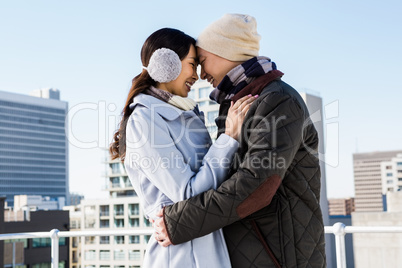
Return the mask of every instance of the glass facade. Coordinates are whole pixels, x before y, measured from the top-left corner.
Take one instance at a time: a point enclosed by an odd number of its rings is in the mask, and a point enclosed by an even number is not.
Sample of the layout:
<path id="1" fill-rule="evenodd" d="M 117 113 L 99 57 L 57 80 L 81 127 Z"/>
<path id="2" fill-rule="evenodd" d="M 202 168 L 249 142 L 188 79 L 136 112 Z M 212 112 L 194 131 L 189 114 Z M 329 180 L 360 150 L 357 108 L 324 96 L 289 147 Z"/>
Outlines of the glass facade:
<path id="1" fill-rule="evenodd" d="M 13 207 L 13 197 L 20 194 L 56 197 L 65 197 L 68 201 L 68 154 L 66 132 L 67 103 L 59 100 L 34 97 L 5 92 L 0 92 L 0 196 L 6 196 L 6 202 Z"/>

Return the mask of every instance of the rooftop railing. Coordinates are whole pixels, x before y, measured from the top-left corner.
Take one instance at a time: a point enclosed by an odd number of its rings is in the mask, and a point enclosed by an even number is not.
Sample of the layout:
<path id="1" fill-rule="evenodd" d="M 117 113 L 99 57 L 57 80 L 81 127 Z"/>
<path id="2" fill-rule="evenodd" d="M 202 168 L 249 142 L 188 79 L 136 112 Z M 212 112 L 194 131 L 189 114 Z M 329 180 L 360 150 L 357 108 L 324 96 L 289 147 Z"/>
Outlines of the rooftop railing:
<path id="1" fill-rule="evenodd" d="M 149 229 L 134 229 L 94 231 L 61 231 L 54 229 L 49 232 L 34 232 L 20 233 L 0 234 L 0 240 L 19 239 L 46 238 L 51 238 L 51 268 L 59 268 L 59 238 L 63 237 L 104 236 L 115 235 L 119 236 L 130 235 L 150 235 L 154 232 Z M 335 235 L 335 239 L 337 267 L 340 268 L 346 268 L 345 234 L 350 233 L 402 233 L 402 226 L 346 226 L 342 223 L 338 222 L 331 226 L 325 226 L 325 233 Z"/>

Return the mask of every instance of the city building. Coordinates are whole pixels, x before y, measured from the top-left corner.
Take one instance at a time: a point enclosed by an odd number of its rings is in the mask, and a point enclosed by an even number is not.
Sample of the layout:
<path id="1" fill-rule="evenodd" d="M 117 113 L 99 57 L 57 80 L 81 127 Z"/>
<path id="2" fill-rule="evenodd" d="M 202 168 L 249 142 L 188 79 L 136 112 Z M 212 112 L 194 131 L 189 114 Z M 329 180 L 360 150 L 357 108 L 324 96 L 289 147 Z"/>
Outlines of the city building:
<path id="1" fill-rule="evenodd" d="M 85 200 L 81 200 L 81 217 L 80 230 L 85 231 L 110 230 L 133 228 L 149 228 L 152 233 L 153 228 L 151 223 L 145 217 L 139 203 L 140 199 L 135 192 L 126 173 L 123 162 L 117 160 L 107 160 L 105 164 L 107 169 L 106 172 L 106 186 L 103 188 L 109 192 L 109 198 L 105 199 Z M 84 241 L 75 241 L 79 246 L 81 254 L 80 262 L 77 267 L 105 267 L 134 268 L 141 267 L 147 244 L 151 235 L 139 235 L 135 236 L 125 235 L 115 236 L 86 237 Z"/>
<path id="2" fill-rule="evenodd" d="M 14 206 L 13 195 L 33 195 L 48 196 L 52 198 L 64 197 L 67 202 L 69 193 L 68 164 L 68 146 L 65 129 L 68 122 L 66 117 L 68 108 L 67 102 L 61 101 L 58 90 L 50 89 L 44 89 L 33 92 L 35 96 L 31 96 L 0 91 L 0 196 L 5 196 L 9 206 Z"/>
<path id="3" fill-rule="evenodd" d="M 354 198 L 338 198 L 328 199 L 329 213 L 330 216 L 341 215 L 345 215 L 343 216 L 350 215 L 355 210 L 354 205 Z"/>
<path id="4" fill-rule="evenodd" d="M 4 206 L 5 198 L 0 196 L 0 233 L 4 234 L 11 233 L 42 232 L 48 232 L 53 229 L 57 229 L 61 231 L 68 231 L 69 215 L 68 211 L 55 210 L 43 211 L 45 210 L 35 211 L 20 211 L 15 214 L 9 211 L 4 211 Z M 0 267 L 31 267 L 35 268 L 51 266 L 51 242 L 50 238 L 34 238 L 32 239 L 17 239 L 0 241 Z M 64 238 L 60 238 L 59 243 L 59 268 L 69 267 L 69 249 L 68 240 Z"/>
<path id="5" fill-rule="evenodd" d="M 71 206 L 75 206 L 79 205 L 82 199 L 84 199 L 84 196 L 82 194 L 76 193 L 70 193 L 70 200 L 69 205 Z"/>
<path id="6" fill-rule="evenodd" d="M 69 260 L 70 268 L 80 268 L 81 260 L 81 248 L 80 237 L 73 237 L 69 238 Z M 79 205 L 69 205 L 71 206 L 66 206 L 62 209 L 69 212 L 70 219 L 69 217 L 70 223 L 69 230 L 72 231 L 80 231 L 81 229 L 81 217 L 82 219 L 81 206 Z"/>
<path id="7" fill-rule="evenodd" d="M 34 195 L 15 195 L 14 198 L 14 211 L 25 210 L 35 211 L 40 210 L 62 210 L 65 205 L 65 197 L 51 198 L 47 196 L 45 197 Z"/>
<path id="8" fill-rule="evenodd" d="M 306 104 L 310 114 L 311 119 L 318 133 L 319 139 L 319 146 L 318 150 L 320 167 L 321 171 L 321 181 L 320 202 L 323 218 L 324 226 L 330 225 L 329 212 L 327 195 L 326 180 L 326 158 L 325 158 L 327 146 L 327 142 L 324 138 L 324 109 L 321 97 L 311 94 L 305 92 L 301 92 L 300 94 Z M 326 243 L 326 255 L 328 260 L 331 260 L 333 255 L 333 250 L 334 244 L 330 243 Z M 326 234 L 325 237 L 326 240 L 330 239 L 331 234 Z M 332 263 L 328 261 L 327 266 L 328 268 L 332 268 Z"/>
<path id="9" fill-rule="evenodd" d="M 383 195 L 382 170 L 382 162 L 389 162 L 398 155 L 402 153 L 402 151 L 386 151 L 382 152 L 358 153 L 353 154 L 354 179 L 355 189 L 355 212 L 378 212 L 386 210 L 385 203 L 385 199 Z M 384 164 L 385 168 L 390 165 Z"/>
<path id="10" fill-rule="evenodd" d="M 357 268 L 378 268 L 401 267 L 402 259 L 402 233 L 353 233 L 354 256 L 355 266 Z M 396 192 L 388 192 L 386 198 L 387 198 L 388 210 L 383 212 L 356 212 L 352 213 L 352 226 L 402 226 L 402 194 L 401 190 Z"/>
<path id="11" fill-rule="evenodd" d="M 217 127 L 214 120 L 218 117 L 219 113 L 219 104 L 211 100 L 209 96 L 213 88 L 209 82 L 205 80 L 199 80 L 192 86 L 192 90 L 189 92 L 188 97 L 196 101 L 200 110 L 204 113 L 205 124 L 212 139 L 215 140 L 217 136 Z"/>
<path id="12" fill-rule="evenodd" d="M 402 154 L 398 154 L 395 158 L 394 156 L 390 161 L 385 161 L 381 163 L 381 168 L 382 188 L 382 194 L 385 195 L 389 192 L 393 192 L 400 191 L 402 190 Z"/>

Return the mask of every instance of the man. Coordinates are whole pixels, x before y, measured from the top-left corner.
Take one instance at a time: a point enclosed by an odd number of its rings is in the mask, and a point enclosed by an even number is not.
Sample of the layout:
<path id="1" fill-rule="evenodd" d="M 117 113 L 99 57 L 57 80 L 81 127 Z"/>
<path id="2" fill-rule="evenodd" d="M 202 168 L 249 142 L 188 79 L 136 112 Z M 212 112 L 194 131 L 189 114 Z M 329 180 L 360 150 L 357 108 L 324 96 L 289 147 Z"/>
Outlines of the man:
<path id="1" fill-rule="evenodd" d="M 230 177 L 216 190 L 210 190 L 192 198 L 164 208 L 160 213 L 161 219 L 155 222 L 156 236 L 161 245 L 179 244 L 207 234 L 222 227 L 233 267 L 326 267 L 323 219 L 319 203 L 320 197 L 320 170 L 318 156 L 318 135 L 312 123 L 305 103 L 295 90 L 281 80 L 283 73 L 277 70 L 275 64 L 268 58 L 258 56 L 260 37 L 256 30 L 256 20 L 251 16 L 236 14 L 227 14 L 208 26 L 200 35 L 197 41 L 197 50 L 201 67 L 201 79 L 207 79 L 216 89 L 210 94 L 212 98 L 221 104 L 217 122 L 219 134 L 225 129 L 225 118 L 231 101 L 235 101 L 248 94 L 259 95 L 258 99 L 252 104 L 244 122 L 237 156 L 233 163 Z"/>

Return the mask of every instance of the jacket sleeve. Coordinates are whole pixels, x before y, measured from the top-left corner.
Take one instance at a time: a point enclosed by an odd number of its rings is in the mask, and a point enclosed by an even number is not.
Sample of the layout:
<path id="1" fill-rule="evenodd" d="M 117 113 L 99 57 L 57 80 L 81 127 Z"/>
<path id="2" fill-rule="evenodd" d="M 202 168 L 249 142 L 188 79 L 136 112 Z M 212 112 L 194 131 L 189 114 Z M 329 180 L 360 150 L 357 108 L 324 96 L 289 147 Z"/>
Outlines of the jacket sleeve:
<path id="1" fill-rule="evenodd" d="M 151 110 L 144 107 L 134 111 L 134 115 L 127 125 L 126 134 L 126 143 L 128 155 L 126 155 L 126 160 L 131 167 L 144 174 L 151 183 L 167 196 L 172 202 L 177 202 L 188 198 L 210 189 L 216 189 L 226 178 L 233 157 L 238 147 L 238 142 L 229 136 L 225 135 L 216 140 L 202 160 L 201 166 L 197 172 L 193 171 L 184 157 L 180 150 L 176 147 L 176 143 L 170 134 L 165 121 L 161 116 L 155 113 L 151 115 Z"/>
<path id="2" fill-rule="evenodd" d="M 297 100 L 288 95 L 274 92 L 261 97 L 257 104 L 252 106 L 248 112 L 249 116 L 245 120 L 242 136 L 245 140 L 241 141 L 242 146 L 246 143 L 248 148 L 235 173 L 216 190 L 211 190 L 189 199 L 164 208 L 164 219 L 170 239 L 173 244 L 179 244 L 210 233 L 247 216 L 269 205 L 288 169 L 292 164 L 295 155 L 302 143 L 304 118 L 304 112 Z"/>

